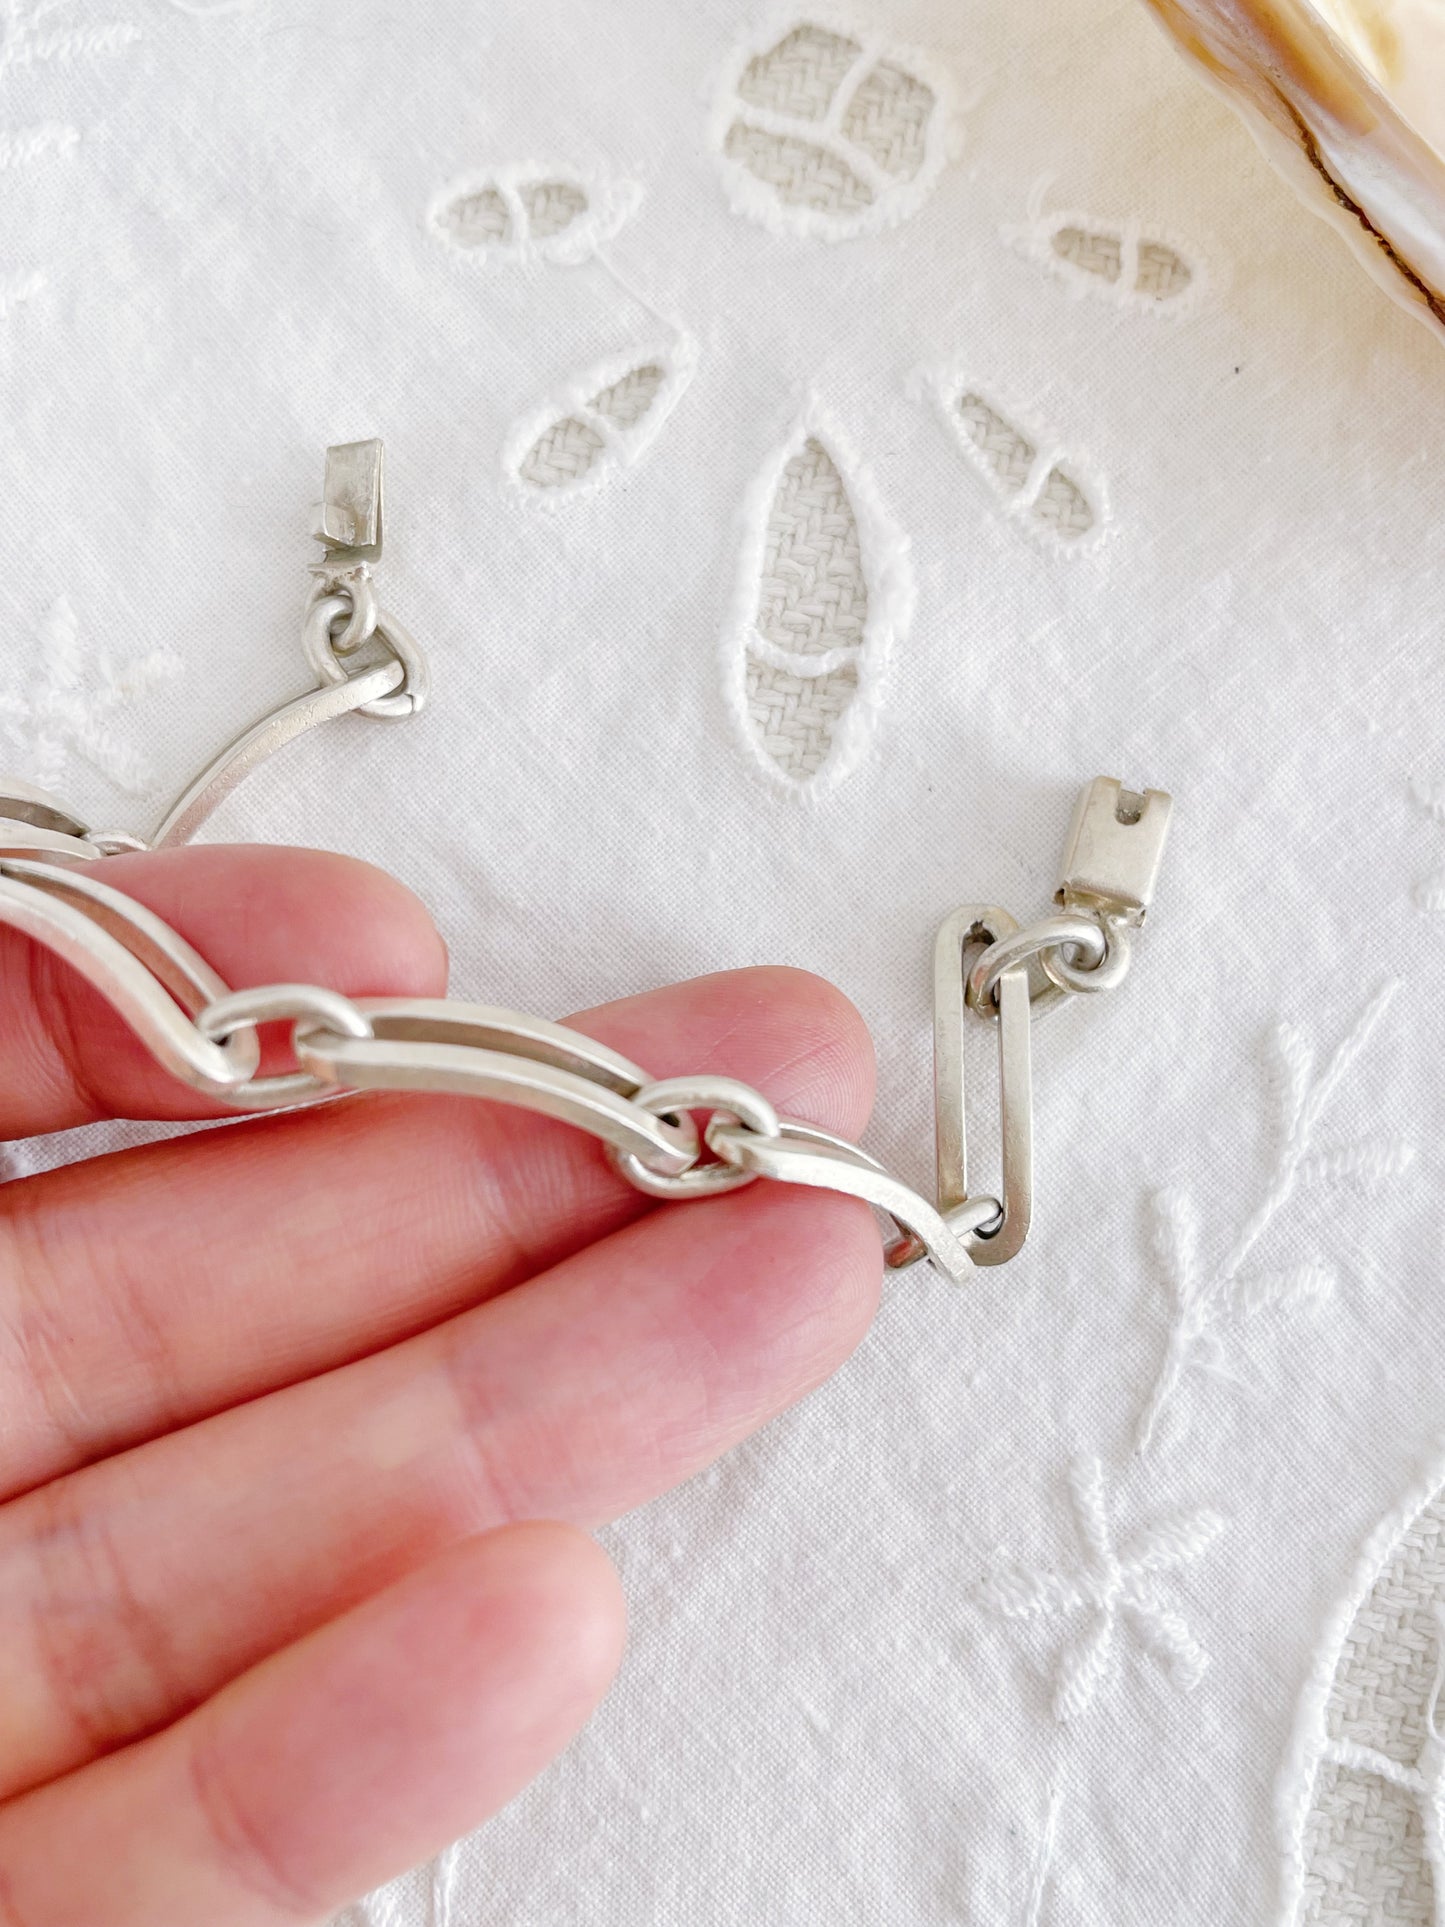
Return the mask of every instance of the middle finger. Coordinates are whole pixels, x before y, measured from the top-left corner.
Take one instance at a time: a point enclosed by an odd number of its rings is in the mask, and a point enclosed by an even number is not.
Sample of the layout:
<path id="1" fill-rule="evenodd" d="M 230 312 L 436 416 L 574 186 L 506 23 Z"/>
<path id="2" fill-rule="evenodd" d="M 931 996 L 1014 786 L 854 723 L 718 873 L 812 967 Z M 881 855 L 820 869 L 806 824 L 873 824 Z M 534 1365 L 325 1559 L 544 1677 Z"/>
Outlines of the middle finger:
<path id="1" fill-rule="evenodd" d="M 688 1476 L 835 1369 L 858 1341 L 875 1307 L 882 1259 L 870 1212 L 856 1200 L 763 1184 L 709 1202 L 665 1207 L 513 1291 L 386 1351 L 69 1475 L 0 1511 L 0 1797 L 11 1795 L 180 1716 L 239 1673 L 461 1539 L 519 1519 L 546 1518 L 592 1527 Z"/>
<path id="2" fill-rule="evenodd" d="M 550 1120 L 476 1100 L 401 1097 L 364 1099 L 112 1155 L 0 1189 L 0 1500 L 151 1436 L 376 1350 L 513 1286 L 650 1209 L 649 1202 L 616 1174 L 591 1139 Z M 871 1096 L 871 1050 L 858 1013 L 825 982 L 798 970 L 758 969 L 717 974 L 621 1001 L 576 1018 L 576 1026 L 661 1075 L 722 1070 L 761 1086 L 780 1108 L 851 1135 L 862 1126 Z"/>

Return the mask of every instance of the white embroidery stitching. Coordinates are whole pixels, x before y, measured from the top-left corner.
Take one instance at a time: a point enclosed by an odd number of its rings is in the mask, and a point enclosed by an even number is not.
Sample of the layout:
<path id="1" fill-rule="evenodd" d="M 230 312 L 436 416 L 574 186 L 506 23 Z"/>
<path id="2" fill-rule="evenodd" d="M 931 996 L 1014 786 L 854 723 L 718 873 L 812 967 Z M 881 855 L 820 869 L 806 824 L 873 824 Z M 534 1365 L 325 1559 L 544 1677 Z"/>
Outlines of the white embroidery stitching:
<path id="1" fill-rule="evenodd" d="M 1445 1575 L 1445 1462 L 1437 1461 L 1426 1478 L 1372 1532 L 1345 1594 L 1324 1623 L 1279 1784 L 1278 1815 L 1283 1861 L 1281 1927 L 1320 1917 L 1362 1919 L 1439 1920 L 1445 1898 L 1445 1749 L 1438 1719 L 1445 1648 L 1441 1588 Z M 1365 1789 L 1336 1786 L 1338 1772 L 1372 1786 L 1364 1808 L 1356 1796 Z M 1413 1813 L 1421 1830 L 1412 1844 L 1409 1815 Z"/>
<path id="2" fill-rule="evenodd" d="M 47 64 L 63 65 L 116 53 L 143 37 L 138 25 L 121 21 L 86 26 L 58 27 L 47 24 L 68 5 L 68 0 L 10 0 L 0 17 L 0 95 L 11 75 Z M 80 130 L 70 124 L 46 122 L 0 131 L 0 171 L 34 164 L 43 159 L 71 153 L 81 138 Z M 4 320 L 45 286 L 43 274 L 34 269 L 7 276 L 0 284 L 0 321 Z"/>
<path id="3" fill-rule="evenodd" d="M 116 52 L 142 38 L 140 26 L 124 21 L 44 30 L 44 23 L 63 10 L 70 0 L 32 0 L 28 6 L 14 0 L 7 10 L 0 42 L 0 81 L 10 73 L 53 62 L 62 64 Z"/>
<path id="4" fill-rule="evenodd" d="M 0 134 L 0 171 L 31 165 L 49 155 L 62 155 L 72 150 L 79 141 L 79 129 L 65 123 L 42 123 L 27 128 Z"/>
<path id="5" fill-rule="evenodd" d="M 436 1857 L 431 1869 L 431 1920 L 428 1927 L 460 1927 L 454 1920 L 452 1905 L 456 1889 L 456 1874 L 459 1863 L 460 1843 L 455 1843 Z"/>
<path id="6" fill-rule="evenodd" d="M 959 365 L 915 372 L 906 385 L 911 400 L 931 399 L 948 433 L 1006 515 L 1051 554 L 1074 557 L 1098 546 L 1108 530 L 1109 510 L 1105 486 L 1084 461 L 1018 408 L 1000 405 L 983 385 L 969 378 Z"/>
<path id="7" fill-rule="evenodd" d="M 472 263 L 484 264 L 496 258 L 574 266 L 592 256 L 630 217 L 641 200 L 641 188 L 631 182 L 588 174 L 574 167 L 528 162 L 490 168 L 459 177 L 440 190 L 427 209 L 426 224 L 437 239 Z"/>
<path id="8" fill-rule="evenodd" d="M 915 212 L 932 192 L 955 144 L 954 91 L 947 73 L 929 56 L 811 14 L 739 47 L 720 80 L 709 135 L 733 209 L 777 232 L 837 242 L 899 223 Z"/>
<path id="9" fill-rule="evenodd" d="M 1050 1791 L 1036 1851 L 1022 1927 L 1042 1927 L 1045 1902 L 1049 1892 L 1057 1841 L 1058 1821 L 1063 1799 L 1063 1788 L 1056 1784 Z"/>
<path id="10" fill-rule="evenodd" d="M 1101 1462 L 1087 1455 L 1072 1464 L 1068 1484 L 1084 1561 L 1078 1569 L 1063 1574 L 1030 1572 L 1015 1566 L 998 1569 L 981 1583 L 982 1602 L 1006 1619 L 1084 1618 L 1083 1632 L 1059 1654 L 1053 1706 L 1056 1719 L 1066 1723 L 1088 1711 L 1106 1674 L 1121 1624 L 1128 1625 L 1143 1648 L 1161 1661 L 1174 1683 L 1183 1691 L 1193 1690 L 1207 1669 L 1208 1659 L 1179 1613 L 1165 1603 L 1155 1578 L 1197 1560 L 1225 1527 L 1221 1516 L 1209 1509 L 1165 1517 L 1144 1528 L 1128 1546 L 1116 1550 L 1108 1513 Z"/>
<path id="11" fill-rule="evenodd" d="M 1030 197 L 1027 224 L 1003 228 L 1002 239 L 1044 268 L 1075 295 L 1104 299 L 1125 310 L 1180 320 L 1198 308 L 1210 284 L 1205 262 L 1196 250 L 1158 225 L 1137 219 L 1111 220 L 1076 210 L 1045 212 L 1044 201 L 1051 180 L 1043 180 Z"/>
<path id="12" fill-rule="evenodd" d="M 771 454 L 745 500 L 743 541 L 732 616 L 723 630 L 721 664 L 725 697 L 742 741 L 764 774 L 795 796 L 816 796 L 835 786 L 855 767 L 874 731 L 883 680 L 894 648 L 907 634 L 914 600 L 907 542 L 879 500 L 870 477 L 822 406 L 811 399 L 785 439 Z"/>
<path id="13" fill-rule="evenodd" d="M 523 499 L 554 508 L 603 486 L 620 469 L 635 464 L 653 443 L 692 381 L 697 362 L 697 344 L 686 335 L 632 349 L 587 368 L 522 417 L 507 434 L 502 451 L 502 469 L 507 482 Z"/>
<path id="14" fill-rule="evenodd" d="M 1260 1312 L 1288 1310 L 1325 1296 L 1334 1289 L 1334 1274 L 1316 1260 L 1253 1271 L 1246 1269 L 1258 1245 L 1292 1198 L 1315 1189 L 1353 1187 L 1369 1193 L 1401 1175 L 1412 1161 L 1413 1147 L 1399 1141 L 1364 1141 L 1319 1150 L 1315 1141 L 1330 1100 L 1365 1048 L 1395 994 L 1397 983 L 1389 980 L 1372 998 L 1322 1071 L 1316 1072 L 1312 1049 L 1292 1026 L 1282 1023 L 1272 1035 L 1280 1069 L 1280 1138 L 1264 1194 L 1213 1274 L 1206 1276 L 1198 1256 L 1198 1224 L 1191 1197 L 1179 1189 L 1160 1192 L 1154 1201 L 1156 1255 L 1173 1303 L 1174 1316 L 1161 1368 L 1138 1424 L 1137 1449 L 1147 1451 L 1182 1379 L 1191 1368 L 1213 1363 L 1221 1337 Z"/>
<path id="15" fill-rule="evenodd" d="M 121 789 L 139 790 L 150 780 L 150 766 L 114 728 L 112 718 L 148 689 L 181 673 L 182 662 L 170 652 L 155 649 L 118 667 L 99 653 L 84 661 L 77 618 L 67 598 L 55 602 L 39 631 L 35 669 L 21 691 L 0 691 L 0 729 L 41 788 L 61 788 L 73 753 Z"/>

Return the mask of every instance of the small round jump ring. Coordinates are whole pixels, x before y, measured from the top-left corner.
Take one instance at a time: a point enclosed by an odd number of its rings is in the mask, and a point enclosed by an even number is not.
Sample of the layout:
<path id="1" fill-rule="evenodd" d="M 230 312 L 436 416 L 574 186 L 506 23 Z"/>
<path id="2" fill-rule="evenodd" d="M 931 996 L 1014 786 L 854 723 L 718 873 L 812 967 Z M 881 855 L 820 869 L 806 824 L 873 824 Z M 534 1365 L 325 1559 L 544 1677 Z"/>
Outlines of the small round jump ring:
<path id="1" fill-rule="evenodd" d="M 765 1137 L 778 1137 L 781 1128 L 775 1108 L 761 1094 L 739 1081 L 720 1076 L 701 1076 L 661 1080 L 638 1090 L 632 1101 L 655 1116 L 670 1117 L 697 1109 L 709 1109 L 715 1117 L 730 1117 L 750 1131 Z M 674 1177 L 653 1171 L 634 1153 L 614 1153 L 615 1166 L 636 1188 L 650 1196 L 670 1201 L 717 1195 L 755 1181 L 757 1174 L 726 1161 L 692 1167 Z"/>
<path id="2" fill-rule="evenodd" d="M 1050 982 L 1033 990 L 1033 1001 L 1050 1000 L 1053 993 L 1068 987 L 1059 983 L 1048 969 L 1050 957 L 1060 955 L 1064 948 L 1076 948 L 1082 955 L 1083 969 L 1103 968 L 1108 952 L 1108 935 L 1095 919 L 1071 913 L 1048 917 L 991 943 L 976 960 L 966 979 L 966 1000 L 970 1008 L 986 1017 L 995 1013 L 997 986 L 1005 971 L 1038 958 Z"/>
<path id="3" fill-rule="evenodd" d="M 334 574 L 317 571 L 307 609 L 320 600 L 338 599 L 348 604 L 349 612 L 346 623 L 330 636 L 330 647 L 338 655 L 350 655 L 374 633 L 379 619 L 379 611 L 369 571 L 364 566 Z M 340 614 L 332 619 L 333 624 L 341 624 Z"/>
<path id="4" fill-rule="evenodd" d="M 429 671 L 425 656 L 410 634 L 390 616 L 378 613 L 372 633 L 378 644 L 404 667 L 405 679 L 399 690 L 359 705 L 356 713 L 388 720 L 416 715 L 424 705 L 429 691 Z M 338 643 L 332 642 L 331 625 L 353 607 L 349 594 L 324 596 L 309 605 L 303 629 L 303 647 L 308 661 L 323 682 L 338 685 L 348 681 L 350 672 L 337 658 Z"/>
<path id="5" fill-rule="evenodd" d="M 1061 949 L 1051 947 L 1040 952 L 1040 962 L 1051 984 L 1064 992 L 1095 992 L 1116 987 L 1126 974 L 1131 960 L 1131 941 L 1128 926 L 1118 921 L 1106 918 L 1101 927 L 1105 942 L 1103 958 L 1099 963 L 1091 965 L 1086 961 L 1071 961 L 1064 956 Z"/>

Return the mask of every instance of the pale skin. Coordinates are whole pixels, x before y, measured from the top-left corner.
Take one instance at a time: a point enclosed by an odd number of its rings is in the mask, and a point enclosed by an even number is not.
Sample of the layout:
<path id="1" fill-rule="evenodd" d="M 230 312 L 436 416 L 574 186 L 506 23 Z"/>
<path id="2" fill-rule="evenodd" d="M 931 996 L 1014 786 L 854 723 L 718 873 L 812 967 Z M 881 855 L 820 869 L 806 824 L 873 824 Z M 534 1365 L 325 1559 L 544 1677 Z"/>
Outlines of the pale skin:
<path id="1" fill-rule="evenodd" d="M 572 1740 L 610 1684 L 624 1647 L 624 1606 L 615 1572 L 587 1532 L 690 1476 L 831 1373 L 861 1339 L 877 1303 L 881 1248 L 870 1212 L 854 1200 L 761 1183 L 708 1202 L 658 1206 L 629 1189 L 588 1138 L 519 1111 L 448 1098 L 370 1097 L 124 1152 L 0 1188 L 0 1927 L 296 1927 L 329 1914 L 483 1821 Z M 443 995 L 446 951 L 419 903 L 383 874 L 343 858 L 279 849 L 215 848 L 106 859 L 103 875 L 172 922 L 233 986 L 298 979 L 358 994 Z M 785 1112 L 856 1137 L 872 1103 L 872 1053 L 861 1019 L 838 991 L 803 972 L 761 968 L 706 977 L 583 1013 L 577 1025 L 660 1075 L 723 1071 L 758 1086 Z M 89 988 L 15 933 L 0 930 L 0 1139 L 104 1118 L 213 1115 L 155 1068 Z"/>

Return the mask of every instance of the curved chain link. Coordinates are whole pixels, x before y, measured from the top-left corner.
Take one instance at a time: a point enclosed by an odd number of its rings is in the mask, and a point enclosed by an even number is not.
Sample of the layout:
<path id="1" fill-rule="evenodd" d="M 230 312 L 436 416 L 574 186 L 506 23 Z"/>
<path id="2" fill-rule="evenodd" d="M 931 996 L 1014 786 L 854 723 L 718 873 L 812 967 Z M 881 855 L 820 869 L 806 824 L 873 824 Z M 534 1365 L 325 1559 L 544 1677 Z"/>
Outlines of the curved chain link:
<path id="1" fill-rule="evenodd" d="M 1030 985 L 1030 1000 L 1036 1015 L 1053 1006 L 1070 986 L 1058 983 L 1048 972 L 1049 959 L 1072 947 L 1076 952 L 1081 975 L 1105 965 L 1109 947 L 1107 933 L 1099 918 L 1071 912 L 1048 917 L 999 937 L 985 947 L 971 967 L 966 982 L 966 1001 L 971 1011 L 990 1018 L 997 1014 L 999 985 L 1006 971 L 1015 966 L 1031 964 L 1036 958 L 1046 974 L 1044 980 Z"/>
<path id="2" fill-rule="evenodd" d="M 246 1033 L 219 1043 L 202 1034 L 194 1020 L 218 999 L 229 996 L 229 988 L 191 946 L 154 913 L 80 869 L 56 867 L 42 861 L 0 858 L 0 923 L 15 928 L 74 968 L 100 992 L 164 1070 L 191 1088 L 222 1101 L 249 1081 L 260 1059 L 255 1035 Z"/>
<path id="3" fill-rule="evenodd" d="M 351 999 L 319 986 L 278 984 L 233 992 L 160 918 L 91 876 L 30 860 L 0 859 L 0 919 L 56 952 L 93 982 L 162 1067 L 195 1089 L 239 1110 L 258 1111 L 366 1089 L 457 1093 L 519 1106 L 570 1124 L 602 1140 L 627 1180 L 649 1195 L 671 1199 L 707 1197 L 763 1177 L 853 1194 L 895 1217 L 903 1236 L 890 1247 L 890 1263 L 909 1263 L 926 1253 L 953 1281 L 962 1282 L 971 1265 L 957 1225 L 857 1147 L 811 1126 L 780 1118 L 764 1095 L 735 1079 L 708 1075 L 652 1081 L 640 1067 L 567 1027 L 491 1007 L 437 1000 Z M 258 1078 L 259 1025 L 290 1021 L 297 1070 Z M 706 1143 L 716 1162 L 705 1164 L 693 1110 L 710 1112 Z M 997 1210 L 991 1200 L 973 1200 L 961 1213 L 975 1224 Z"/>
<path id="4" fill-rule="evenodd" d="M 316 986 L 282 984 L 235 993 L 155 915 L 83 872 L 102 857 L 146 844 L 122 832 L 95 832 L 55 797 L 25 782 L 0 779 L 0 919 L 50 949 L 94 983 L 165 1070 L 218 1102 L 249 1111 L 290 1107 L 364 1089 L 456 1092 L 532 1109 L 599 1137 L 622 1175 L 640 1191 L 663 1200 L 708 1197 L 763 1178 L 846 1192 L 891 1215 L 901 1234 L 888 1248 L 888 1264 L 901 1269 L 927 1254 L 952 1279 L 1015 1255 L 1030 1229 L 1033 1183 L 1031 1019 L 1069 995 L 1113 988 L 1129 969 L 1132 931 L 1145 921 L 1173 806 L 1164 791 L 1128 792 L 1117 779 L 1098 777 L 1083 790 L 1075 809 L 1054 901 L 1061 911 L 1025 928 L 997 905 L 960 906 L 940 924 L 934 950 L 935 1206 L 853 1144 L 777 1114 L 764 1095 L 732 1079 L 710 1075 L 653 1082 L 644 1070 L 566 1027 L 485 1006 L 423 1000 L 351 1000 Z M 152 839 L 153 847 L 186 840 L 260 759 L 318 724 L 351 712 L 389 720 L 418 714 L 429 694 L 428 661 L 409 633 L 379 608 L 370 574 L 383 549 L 383 449 L 375 439 L 328 448 L 325 490 L 314 531 L 324 548 L 306 604 L 302 648 L 320 684 L 243 731 L 180 795 Z M 963 1032 L 969 1011 L 992 1022 L 997 1049 L 1002 1200 L 968 1190 Z M 296 1068 L 259 1077 L 259 1025 L 289 1021 Z M 704 1138 L 692 1113 L 709 1114 Z"/>
<path id="5" fill-rule="evenodd" d="M 388 658 L 400 664 L 405 676 L 395 691 L 355 705 L 357 713 L 375 718 L 398 721 L 420 713 L 430 692 L 430 671 L 424 652 L 407 630 L 393 618 L 376 611 L 371 604 L 372 624 L 361 641 L 374 639 Z M 347 587 L 309 602 L 303 628 L 303 649 L 308 662 L 324 685 L 346 685 L 358 672 L 338 659 L 361 606 L 354 600 L 355 590 Z M 333 636 L 333 625 L 343 625 L 338 632 Z"/>

